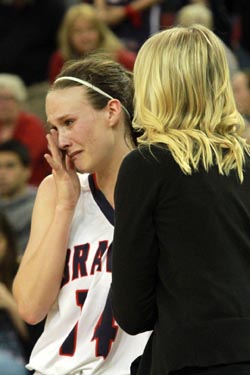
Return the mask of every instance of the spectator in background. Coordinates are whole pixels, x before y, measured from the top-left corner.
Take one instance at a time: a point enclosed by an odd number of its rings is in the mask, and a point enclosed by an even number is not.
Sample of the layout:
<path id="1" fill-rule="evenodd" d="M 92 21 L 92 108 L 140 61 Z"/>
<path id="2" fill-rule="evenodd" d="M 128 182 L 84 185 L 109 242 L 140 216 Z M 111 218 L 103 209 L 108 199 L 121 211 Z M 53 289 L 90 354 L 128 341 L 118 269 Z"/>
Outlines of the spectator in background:
<path id="1" fill-rule="evenodd" d="M 46 130 L 42 120 L 32 113 L 24 110 L 23 105 L 27 96 L 26 88 L 20 77 L 10 74 L 0 74 L 0 143 L 10 139 L 16 139 L 23 143 L 28 147 L 31 158 L 31 175 L 29 181 L 29 183 L 37 186 L 45 176 L 49 174 L 50 170 L 48 167 L 43 155 L 47 152 Z"/>
<path id="2" fill-rule="evenodd" d="M 249 0 L 235 0 L 234 10 L 237 14 L 239 19 L 239 26 L 240 30 L 239 35 L 239 42 L 237 50 L 238 57 L 241 65 L 241 68 L 244 69 L 250 68 L 250 32 L 249 28 L 250 12 L 250 4 Z"/>
<path id="3" fill-rule="evenodd" d="M 0 375 L 25 375 L 29 372 L 25 369 L 26 355 L 26 350 L 28 342 L 28 331 L 26 325 L 20 317 L 17 310 L 16 304 L 11 292 L 12 282 L 17 270 L 18 265 L 17 258 L 17 249 L 15 239 L 15 235 L 10 224 L 2 212 L 0 212 Z"/>
<path id="4" fill-rule="evenodd" d="M 31 217 L 37 188 L 27 183 L 28 180 L 31 173 L 31 163 L 29 153 L 27 147 L 19 141 L 11 139 L 0 144 L 0 212 L 5 214 L 12 227 L 12 234 L 14 232 L 16 253 L 15 257 L 11 255 L 13 259 L 17 257 L 19 262 L 22 257 L 24 249 L 28 241 L 31 223 Z M 34 345 L 38 338 L 40 336 L 44 326 L 44 320 L 38 324 L 34 325 L 26 324 L 29 334 L 29 342 L 25 346 L 27 357 L 28 358 Z M 1 357 L 0 359 L 0 374 L 6 374 L 1 371 Z M 8 371 L 7 375 L 12 375 Z M 1 274 L 1 267 L 0 269 L 0 276 Z"/>
<path id="5" fill-rule="evenodd" d="M 112 28 L 113 31 L 124 44 L 129 49 L 135 52 L 137 52 L 145 40 L 151 35 L 158 31 L 159 31 L 161 19 L 161 4 L 165 0 L 90 0 L 86 0 L 86 2 L 91 3 L 95 6 L 99 18 Z M 78 0 L 79 3 L 84 1 Z"/>
<path id="6" fill-rule="evenodd" d="M 213 19 L 213 30 L 218 37 L 232 50 L 232 32 L 233 30 L 231 16 L 227 4 L 225 0 L 175 0 L 176 5 L 175 6 L 176 11 L 180 11 L 181 7 L 185 6 L 189 4 L 200 4 L 206 6 L 211 10 Z"/>
<path id="7" fill-rule="evenodd" d="M 246 126 L 243 135 L 247 140 L 249 144 L 250 142 L 250 69 L 239 70 L 236 74 L 233 75 L 232 80 L 232 86 L 237 107 L 238 111 L 241 113 L 245 120 Z"/>
<path id="8" fill-rule="evenodd" d="M 250 121 L 250 69 L 244 69 L 246 70 L 241 70 L 236 73 L 232 78 L 232 84 L 234 95 L 236 102 L 237 108 L 242 115 L 249 121 Z"/>
<path id="9" fill-rule="evenodd" d="M 129 70 L 133 70 L 136 54 L 126 49 L 118 38 L 103 21 L 98 18 L 96 10 L 91 4 L 79 4 L 71 6 L 65 14 L 62 24 L 59 30 L 58 41 L 59 47 L 57 51 L 52 55 L 49 67 L 49 79 L 51 84 L 60 72 L 64 62 L 73 59 L 81 58 L 90 52 L 97 51 L 99 50 L 110 54 L 112 58 Z"/>
<path id="10" fill-rule="evenodd" d="M 186 5 L 181 8 L 176 12 L 175 23 L 184 27 L 188 27 L 194 24 L 200 24 L 210 29 L 210 30 L 214 30 L 214 23 L 213 12 L 204 4 L 202 4 L 206 2 L 202 2 L 198 3 L 194 3 Z M 239 69 L 239 65 L 237 59 L 235 55 L 229 47 L 224 43 L 222 39 L 220 39 L 223 44 L 226 54 L 230 72 L 230 75 L 233 76 Z"/>
<path id="11" fill-rule="evenodd" d="M 28 241 L 30 230 L 32 212 L 37 190 L 37 188 L 28 184 L 28 182 L 31 172 L 31 163 L 29 153 L 27 147 L 18 141 L 14 140 L 10 140 L 0 144 L 0 210 L 6 214 L 14 230 L 18 248 L 18 256 L 21 258 Z"/>

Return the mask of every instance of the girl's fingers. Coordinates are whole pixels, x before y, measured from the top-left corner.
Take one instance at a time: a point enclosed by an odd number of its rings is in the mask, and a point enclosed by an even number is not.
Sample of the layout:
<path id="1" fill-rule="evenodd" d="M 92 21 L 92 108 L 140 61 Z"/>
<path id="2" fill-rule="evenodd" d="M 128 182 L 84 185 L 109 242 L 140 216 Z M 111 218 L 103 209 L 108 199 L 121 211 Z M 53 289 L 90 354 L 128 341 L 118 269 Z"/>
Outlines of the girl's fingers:
<path id="1" fill-rule="evenodd" d="M 65 166 L 67 170 L 75 170 L 75 168 L 74 164 L 67 154 L 65 154 Z"/>
<path id="2" fill-rule="evenodd" d="M 62 169 L 69 172 L 75 171 L 75 169 L 74 165 L 72 161 L 64 150 L 61 150 L 58 146 L 58 134 L 56 130 L 52 129 L 46 136 L 47 137 L 49 152 L 50 150 L 50 154 L 45 154 L 44 156 L 47 161 L 51 167 L 52 169 L 57 170 Z"/>
<path id="3" fill-rule="evenodd" d="M 54 160 L 54 161 L 58 163 L 62 163 L 63 159 L 64 159 L 62 151 L 58 148 L 57 135 L 55 131 L 53 131 L 53 132 L 46 135 L 46 136 L 48 143 L 48 147 L 51 154 L 51 156 Z"/>
<path id="4" fill-rule="evenodd" d="M 50 165 L 51 168 L 55 170 L 57 168 L 57 164 L 53 159 L 50 154 L 45 154 L 44 157 L 49 165 Z"/>
<path id="5" fill-rule="evenodd" d="M 58 148 L 58 133 L 55 129 L 51 129 L 50 132 L 51 138 L 52 136 L 53 141 Z"/>

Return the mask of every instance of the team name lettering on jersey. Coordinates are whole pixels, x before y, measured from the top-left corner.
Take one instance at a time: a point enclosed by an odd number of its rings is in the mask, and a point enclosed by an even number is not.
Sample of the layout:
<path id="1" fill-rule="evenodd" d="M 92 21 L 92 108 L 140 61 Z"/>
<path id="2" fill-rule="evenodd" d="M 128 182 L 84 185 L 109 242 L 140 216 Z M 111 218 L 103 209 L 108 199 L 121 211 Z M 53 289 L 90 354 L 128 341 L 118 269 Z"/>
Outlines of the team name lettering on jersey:
<path id="1" fill-rule="evenodd" d="M 90 275 L 92 275 L 96 272 L 101 272 L 103 269 L 103 267 L 106 267 L 106 272 L 111 272 L 111 256 L 112 244 L 108 245 L 108 241 L 100 241 L 97 249 L 90 269 L 87 269 L 87 262 L 90 251 L 90 244 L 88 243 L 80 245 L 76 245 L 72 250 L 68 248 L 67 252 L 64 272 L 64 276 L 62 282 L 62 287 L 70 281 L 83 277 Z M 107 256 L 104 262 L 103 255 L 107 249 Z M 70 264 L 72 264 L 72 269 L 70 265 Z M 105 262 L 107 264 L 102 264 Z"/>

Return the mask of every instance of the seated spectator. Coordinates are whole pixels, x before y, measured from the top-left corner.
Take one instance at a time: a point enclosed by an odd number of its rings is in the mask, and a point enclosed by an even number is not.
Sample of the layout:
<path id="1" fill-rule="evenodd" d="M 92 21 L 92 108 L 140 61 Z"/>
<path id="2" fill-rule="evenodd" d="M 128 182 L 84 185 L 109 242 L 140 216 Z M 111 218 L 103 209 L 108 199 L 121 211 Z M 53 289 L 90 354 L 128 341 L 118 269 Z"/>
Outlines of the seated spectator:
<path id="1" fill-rule="evenodd" d="M 250 69 L 250 34 L 249 30 L 250 10 L 250 4 L 249 0 L 238 0 L 233 2 L 236 15 L 237 13 L 238 23 L 238 44 L 235 49 L 242 69 Z"/>
<path id="2" fill-rule="evenodd" d="M 25 101 L 27 93 L 26 88 L 20 77 L 10 74 L 2 74 L 0 76 L 0 143 L 10 139 L 16 139 L 25 144 L 29 150 L 31 158 L 31 166 L 32 170 L 29 182 L 34 185 L 38 185 L 44 177 L 50 173 L 50 169 L 48 167 L 43 155 L 47 152 L 46 130 L 42 121 L 35 114 L 23 110 L 23 104 Z"/>
<path id="3" fill-rule="evenodd" d="M 28 241 L 30 230 L 32 212 L 37 189 L 36 187 L 28 184 L 28 182 L 31 172 L 31 163 L 29 153 L 27 147 L 18 141 L 14 140 L 10 140 L 0 144 L 0 211 L 5 213 L 14 230 L 18 248 L 18 256 L 21 257 Z"/>
<path id="4" fill-rule="evenodd" d="M 17 270 L 18 265 L 17 260 L 17 250 L 15 240 L 15 236 L 10 224 L 1 211 L 0 216 L 0 375 L 24 375 L 29 374 L 25 368 L 26 358 L 26 346 L 28 342 L 28 331 L 26 325 L 20 317 L 17 310 L 16 304 L 11 292 L 12 282 Z"/>
<path id="5" fill-rule="evenodd" d="M 232 43 L 233 31 L 233 24 L 231 10 L 229 10 L 233 5 L 234 1 L 230 0 L 188 0 L 174 0 L 174 8 L 176 12 L 181 8 L 189 4 L 200 4 L 205 6 L 209 8 L 212 13 L 213 23 L 213 31 L 229 48 L 233 47 Z M 242 0 L 237 0 L 238 3 Z M 230 1 L 230 6 L 229 4 Z"/>
<path id="6" fill-rule="evenodd" d="M 137 53 L 140 48 L 147 38 L 160 30 L 161 22 L 161 16 L 164 4 L 167 1 L 161 0 L 89 0 L 83 0 L 94 4 L 99 18 L 103 20 L 110 27 L 120 40 L 125 44 L 127 48 Z"/>
<path id="7" fill-rule="evenodd" d="M 59 47 L 57 51 L 55 51 L 51 58 L 49 69 L 49 79 L 51 83 L 60 72 L 64 62 L 73 59 L 81 58 L 90 52 L 97 51 L 108 53 L 117 61 L 127 68 L 129 70 L 133 70 L 136 54 L 126 49 L 118 38 L 107 26 L 104 21 L 100 20 L 94 7 L 88 4 L 80 4 L 76 5 L 72 5 L 65 14 L 62 24 L 59 30 L 58 39 Z"/>
<path id="8" fill-rule="evenodd" d="M 241 70 L 236 73 L 232 78 L 232 85 L 237 108 L 242 115 L 249 121 L 250 121 L 250 69 L 245 69 L 247 70 Z"/>
<path id="9" fill-rule="evenodd" d="M 175 23 L 182 26 L 186 27 L 190 26 L 194 24 L 200 24 L 212 30 L 213 30 L 214 26 L 214 20 L 212 11 L 208 7 L 202 3 L 193 3 L 184 6 L 176 12 Z M 222 39 L 220 39 L 225 49 L 226 54 L 230 72 L 231 76 L 236 73 L 239 69 L 239 65 L 236 56 L 230 48 L 224 43 Z"/>
<path id="10" fill-rule="evenodd" d="M 248 143 L 250 143 L 250 69 L 243 69 L 234 74 L 232 78 L 232 86 L 233 90 L 237 108 L 240 113 L 241 113 L 245 120 L 246 126 L 243 136 L 247 139 Z"/>

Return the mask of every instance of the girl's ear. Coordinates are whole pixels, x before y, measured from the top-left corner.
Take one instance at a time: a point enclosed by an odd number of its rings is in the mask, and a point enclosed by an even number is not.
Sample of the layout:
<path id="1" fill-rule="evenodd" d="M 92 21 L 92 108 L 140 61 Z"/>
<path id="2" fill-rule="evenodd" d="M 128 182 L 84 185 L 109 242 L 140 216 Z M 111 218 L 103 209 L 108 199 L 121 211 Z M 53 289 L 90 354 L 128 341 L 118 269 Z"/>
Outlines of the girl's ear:
<path id="1" fill-rule="evenodd" d="M 121 117 L 123 111 L 121 105 L 120 101 L 117 99 L 110 99 L 107 105 L 108 114 L 109 126 L 111 127 L 117 125 Z"/>

